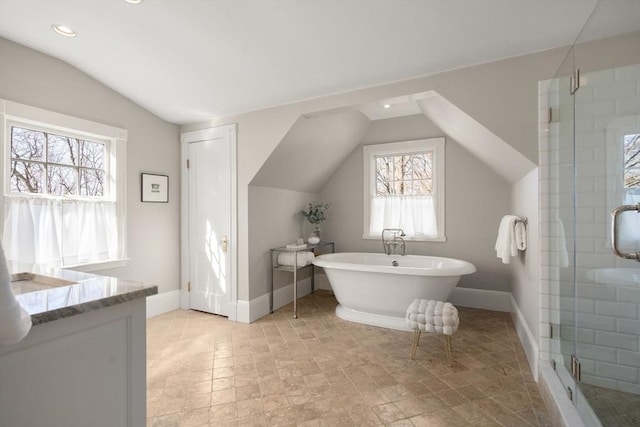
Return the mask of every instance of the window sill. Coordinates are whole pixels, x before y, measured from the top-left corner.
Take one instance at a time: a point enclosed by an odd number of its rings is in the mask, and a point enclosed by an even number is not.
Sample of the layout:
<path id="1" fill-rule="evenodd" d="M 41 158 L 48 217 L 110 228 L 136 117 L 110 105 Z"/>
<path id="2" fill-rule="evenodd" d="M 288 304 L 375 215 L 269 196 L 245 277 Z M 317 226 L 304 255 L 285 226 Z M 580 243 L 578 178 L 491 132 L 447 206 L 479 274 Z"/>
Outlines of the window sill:
<path id="1" fill-rule="evenodd" d="M 123 267 L 127 266 L 129 258 L 124 259 L 110 260 L 106 261 L 87 264 L 80 264 L 78 265 L 64 266 L 60 268 L 66 269 L 83 272 L 91 272 L 109 269 Z"/>
<path id="2" fill-rule="evenodd" d="M 441 236 L 443 237 L 438 237 L 430 239 L 422 239 L 416 238 L 402 237 L 405 242 L 433 242 L 442 243 L 447 241 L 446 236 Z M 381 235 L 363 235 L 362 238 L 366 240 L 380 240 L 382 239 Z"/>

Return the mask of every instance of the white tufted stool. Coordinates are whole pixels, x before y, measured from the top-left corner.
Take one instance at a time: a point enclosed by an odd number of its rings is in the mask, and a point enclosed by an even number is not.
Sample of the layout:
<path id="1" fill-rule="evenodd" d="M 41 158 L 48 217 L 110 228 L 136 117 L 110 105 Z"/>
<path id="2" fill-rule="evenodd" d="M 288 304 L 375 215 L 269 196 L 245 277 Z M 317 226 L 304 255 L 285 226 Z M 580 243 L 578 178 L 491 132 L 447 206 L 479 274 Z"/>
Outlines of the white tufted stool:
<path id="1" fill-rule="evenodd" d="M 445 349 L 449 362 L 449 366 L 452 366 L 453 359 L 451 337 L 457 329 L 459 324 L 458 311 L 451 303 L 424 299 L 415 299 L 408 308 L 406 314 L 406 321 L 408 326 L 414 330 L 414 335 L 411 359 L 414 359 L 422 331 L 441 334 L 445 335 Z"/>

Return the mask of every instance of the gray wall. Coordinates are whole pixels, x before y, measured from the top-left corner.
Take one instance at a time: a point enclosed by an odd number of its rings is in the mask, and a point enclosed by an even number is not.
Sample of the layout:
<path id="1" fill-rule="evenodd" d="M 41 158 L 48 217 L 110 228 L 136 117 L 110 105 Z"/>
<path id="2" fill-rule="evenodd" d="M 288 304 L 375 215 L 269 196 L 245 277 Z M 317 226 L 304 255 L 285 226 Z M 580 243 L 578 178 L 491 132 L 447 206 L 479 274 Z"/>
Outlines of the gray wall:
<path id="1" fill-rule="evenodd" d="M 347 111 L 339 113 L 307 118 L 301 115 L 252 180 L 250 185 L 286 189 L 303 192 L 318 192 L 347 156 L 359 142 L 371 123 L 366 116 L 359 111 Z"/>
<path id="2" fill-rule="evenodd" d="M 446 137 L 445 192 L 446 242 L 407 242 L 407 254 L 440 256 L 464 259 L 474 264 L 478 271 L 472 275 L 463 277 L 458 286 L 503 291 L 509 291 L 509 268 L 496 257 L 494 247 L 500 220 L 510 209 L 510 185 L 453 140 Z M 372 122 L 359 147 L 355 149 L 324 187 L 319 194 L 319 199 L 331 203 L 330 216 L 323 228 L 327 238 L 336 242 L 337 251 L 382 252 L 381 242 L 377 240 L 363 240 L 363 164 L 362 145 L 446 136 L 442 131 L 422 115 L 406 117 L 382 120 Z"/>
<path id="3" fill-rule="evenodd" d="M 249 255 L 251 260 L 249 275 L 250 288 L 249 293 L 249 301 L 269 292 L 269 276 L 271 269 L 270 249 L 295 242 L 298 237 L 302 237 L 306 240 L 311 230 L 307 225 L 303 226 L 303 218 L 295 214 L 303 209 L 308 202 L 317 201 L 317 194 L 265 187 L 249 186 L 249 237 L 251 242 Z M 293 283 L 292 274 L 277 272 L 274 276 L 274 289 Z M 307 277 L 309 269 L 302 271 L 299 281 Z"/>
<path id="4" fill-rule="evenodd" d="M 0 37 L 0 97 L 9 100 L 121 128 L 128 130 L 127 156 L 128 253 L 130 260 L 127 267 L 110 270 L 103 270 L 98 273 L 158 285 L 160 293 L 178 289 L 180 265 L 179 214 L 179 131 L 178 126 L 164 121 L 66 63 Z M 169 204 L 140 203 L 140 172 L 151 172 L 169 175 Z"/>
<path id="5" fill-rule="evenodd" d="M 248 255 L 253 244 L 249 236 L 249 184 L 265 162 L 301 115 L 345 109 L 389 98 L 431 90 L 435 90 L 535 163 L 538 155 L 538 128 L 537 115 L 538 101 L 537 82 L 554 76 L 569 47 L 563 47 L 533 54 L 412 79 L 286 105 L 229 117 L 218 118 L 180 127 L 184 132 L 232 123 L 238 123 L 238 299 L 248 301 L 250 292 L 249 269 L 254 260 Z M 621 65 L 634 59 L 623 53 L 633 50 L 637 51 L 638 39 L 636 35 L 626 35 L 618 37 L 589 43 L 588 61 L 593 58 L 594 66 L 606 69 L 611 61 Z M 357 184 L 347 181 L 344 191 Z M 487 233 L 496 234 L 497 222 Z M 340 208 L 334 205 L 331 210 L 335 214 L 340 213 Z M 518 301 L 519 304 L 538 304 L 530 301 Z M 466 249 L 471 252 L 476 252 L 480 249 Z M 345 172 L 338 171 L 335 178 Z M 529 196 L 537 199 L 537 193 Z"/>
<path id="6" fill-rule="evenodd" d="M 218 118 L 203 122 L 182 126 L 181 131 L 185 132 L 232 123 L 238 124 L 238 299 L 247 300 L 254 291 L 250 289 L 249 270 L 253 260 L 248 254 L 253 243 L 249 235 L 249 188 L 252 180 L 300 116 L 319 112 L 343 110 L 389 98 L 434 90 L 453 103 L 534 162 L 537 158 L 537 81 L 552 77 L 559 63 L 566 54 L 567 47 L 467 68 L 325 97 L 230 117 Z M 290 159 L 294 162 L 303 159 Z"/>
<path id="7" fill-rule="evenodd" d="M 538 197 L 538 167 L 512 186 L 511 191 L 511 213 L 527 218 L 528 222 L 526 230 L 527 242 L 527 250 L 519 253 L 517 259 L 512 260 L 511 267 L 512 278 L 511 283 L 511 292 L 521 311 L 534 338 L 538 340 L 539 335 L 540 303 L 540 257 Z"/>

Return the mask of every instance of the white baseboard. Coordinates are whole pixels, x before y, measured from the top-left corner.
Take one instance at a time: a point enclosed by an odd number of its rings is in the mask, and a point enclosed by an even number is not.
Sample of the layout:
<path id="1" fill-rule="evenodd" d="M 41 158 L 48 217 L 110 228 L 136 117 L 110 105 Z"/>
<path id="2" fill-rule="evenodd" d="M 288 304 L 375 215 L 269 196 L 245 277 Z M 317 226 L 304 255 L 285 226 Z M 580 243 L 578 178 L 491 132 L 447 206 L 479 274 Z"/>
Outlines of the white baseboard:
<path id="1" fill-rule="evenodd" d="M 146 317 L 149 318 L 157 316 L 180 308 L 180 290 L 175 290 L 150 296 L 146 298 Z"/>
<path id="2" fill-rule="evenodd" d="M 511 296 L 510 292 L 497 291 L 489 290 L 455 287 L 448 301 L 457 306 L 482 309 L 497 311 L 508 312 L 512 311 L 510 301 Z"/>
<path id="3" fill-rule="evenodd" d="M 250 323 L 254 321 L 258 319 L 251 319 L 250 314 L 250 302 L 245 300 L 237 300 L 236 307 L 236 321 L 243 323 Z"/>
<path id="4" fill-rule="evenodd" d="M 529 327 L 524 316 L 512 294 L 509 294 L 510 298 L 511 314 L 517 333 L 526 355 L 531 370 L 535 380 L 538 381 L 539 348 L 536 339 Z"/>
<path id="5" fill-rule="evenodd" d="M 237 300 L 237 321 L 245 323 L 251 323 L 269 314 L 269 293 L 260 296 L 249 301 L 241 300 Z M 289 284 L 274 291 L 273 302 L 273 309 L 276 310 L 292 302 L 293 300 L 293 284 Z M 310 279 L 305 279 L 298 282 L 297 296 L 300 298 L 311 293 L 311 284 Z M 316 277 L 316 284 L 319 284 Z"/>

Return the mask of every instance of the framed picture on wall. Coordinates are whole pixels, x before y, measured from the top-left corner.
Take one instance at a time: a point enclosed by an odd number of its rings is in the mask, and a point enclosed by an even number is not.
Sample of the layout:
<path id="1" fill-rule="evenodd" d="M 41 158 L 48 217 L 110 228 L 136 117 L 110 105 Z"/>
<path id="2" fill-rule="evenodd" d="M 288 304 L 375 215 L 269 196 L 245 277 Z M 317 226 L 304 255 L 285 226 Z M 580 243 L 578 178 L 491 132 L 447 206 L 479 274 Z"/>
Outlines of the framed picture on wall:
<path id="1" fill-rule="evenodd" d="M 145 173 L 141 173 L 141 202 L 168 203 L 168 189 L 169 177 L 166 175 L 162 175 Z"/>

